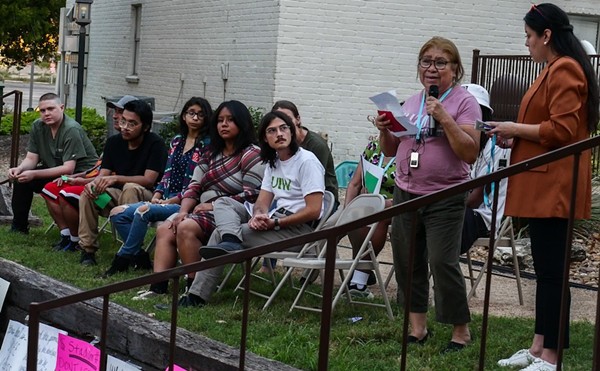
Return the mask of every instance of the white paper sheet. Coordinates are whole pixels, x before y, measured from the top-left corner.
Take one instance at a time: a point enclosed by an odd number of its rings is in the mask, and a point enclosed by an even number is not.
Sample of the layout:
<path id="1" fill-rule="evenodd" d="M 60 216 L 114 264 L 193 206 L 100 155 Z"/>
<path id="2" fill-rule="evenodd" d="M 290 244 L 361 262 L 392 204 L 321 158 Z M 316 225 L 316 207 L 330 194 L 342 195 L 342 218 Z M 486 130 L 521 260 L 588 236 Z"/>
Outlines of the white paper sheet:
<path id="1" fill-rule="evenodd" d="M 371 97 L 369 99 L 374 102 L 377 107 L 380 114 L 384 112 L 388 112 L 394 117 L 388 117 L 392 122 L 392 127 L 390 130 L 395 136 L 399 137 L 409 135 L 416 135 L 418 129 L 409 119 L 402 108 L 396 97 L 395 92 L 389 91 L 388 92 L 384 92 Z"/>

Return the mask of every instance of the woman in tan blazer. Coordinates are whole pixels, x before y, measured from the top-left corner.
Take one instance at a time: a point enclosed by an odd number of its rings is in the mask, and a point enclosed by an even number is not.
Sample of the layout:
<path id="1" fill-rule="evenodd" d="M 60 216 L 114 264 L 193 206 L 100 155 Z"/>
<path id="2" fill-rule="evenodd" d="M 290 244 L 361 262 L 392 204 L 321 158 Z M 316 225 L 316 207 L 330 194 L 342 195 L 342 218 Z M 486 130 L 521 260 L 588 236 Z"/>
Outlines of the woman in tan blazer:
<path id="1" fill-rule="evenodd" d="M 595 131 L 599 118 L 599 102 L 598 83 L 589 59 L 576 36 L 565 12 L 555 5 L 547 3 L 532 6 L 524 18 L 525 22 L 526 44 L 534 61 L 545 62 L 546 66 L 522 99 L 517 122 L 492 122 L 490 135 L 496 134 L 500 146 L 512 146 L 511 163 L 516 163 L 564 146 L 589 138 L 591 132 Z M 569 157 L 536 168 L 509 178 L 505 214 L 528 218 L 532 253 L 537 280 L 536 294 L 535 327 L 532 345 L 497 363 L 501 366 L 522 367 L 525 371 L 556 370 L 562 283 L 568 220 L 572 183 L 571 179 L 573 158 Z M 591 165 L 590 152 L 586 151 L 580 156 L 575 217 L 579 219 L 590 217 L 591 201 Z M 564 348 L 569 346 L 568 324 L 564 339 Z"/>

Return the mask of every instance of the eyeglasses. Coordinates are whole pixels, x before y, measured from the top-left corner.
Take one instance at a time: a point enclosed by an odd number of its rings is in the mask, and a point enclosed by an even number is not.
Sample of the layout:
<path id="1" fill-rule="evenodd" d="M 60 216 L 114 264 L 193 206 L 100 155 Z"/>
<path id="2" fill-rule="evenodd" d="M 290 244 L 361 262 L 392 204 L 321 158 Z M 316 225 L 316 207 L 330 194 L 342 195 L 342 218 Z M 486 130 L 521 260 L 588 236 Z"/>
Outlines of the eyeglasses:
<path id="1" fill-rule="evenodd" d="M 204 112 L 197 112 L 191 111 L 187 111 L 184 113 L 188 116 L 186 117 L 192 118 L 196 117 L 199 119 L 201 119 L 205 117 L 205 116 Z"/>
<path id="2" fill-rule="evenodd" d="M 289 132 L 290 128 L 290 126 L 286 124 L 284 124 L 278 127 L 271 127 L 266 129 L 266 134 L 269 135 L 276 135 L 280 130 L 282 133 L 286 133 Z"/>
<path id="3" fill-rule="evenodd" d="M 445 69 L 447 64 L 450 63 L 454 63 L 442 59 L 438 59 L 434 60 L 430 59 L 420 59 L 419 62 L 419 66 L 424 69 L 427 69 L 433 64 L 436 70 L 441 70 Z"/>
<path id="4" fill-rule="evenodd" d="M 128 121 L 124 119 L 121 119 L 118 124 L 120 128 L 125 129 L 125 128 L 130 129 L 132 129 L 139 125 L 140 125 L 140 123 L 135 121 Z"/>

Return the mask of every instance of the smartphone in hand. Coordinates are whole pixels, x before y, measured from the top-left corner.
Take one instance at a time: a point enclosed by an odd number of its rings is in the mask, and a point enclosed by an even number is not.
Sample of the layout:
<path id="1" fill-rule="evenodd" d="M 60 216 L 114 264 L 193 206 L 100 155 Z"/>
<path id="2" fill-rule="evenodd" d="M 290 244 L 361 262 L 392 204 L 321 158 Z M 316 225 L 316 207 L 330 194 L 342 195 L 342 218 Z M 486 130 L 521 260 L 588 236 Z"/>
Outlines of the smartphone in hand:
<path id="1" fill-rule="evenodd" d="M 474 126 L 476 130 L 486 132 L 494 128 L 485 122 L 481 120 L 476 120 L 475 124 Z"/>

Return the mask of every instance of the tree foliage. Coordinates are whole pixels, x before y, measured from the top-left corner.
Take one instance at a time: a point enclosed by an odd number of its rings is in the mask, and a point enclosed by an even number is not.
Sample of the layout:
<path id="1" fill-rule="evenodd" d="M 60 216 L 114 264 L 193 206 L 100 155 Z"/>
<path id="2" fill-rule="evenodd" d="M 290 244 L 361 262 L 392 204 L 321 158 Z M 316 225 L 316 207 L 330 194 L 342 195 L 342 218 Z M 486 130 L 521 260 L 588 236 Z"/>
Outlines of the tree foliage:
<path id="1" fill-rule="evenodd" d="M 0 0 L 0 53 L 2 57 L 0 64 L 9 65 L 24 65 L 34 60 L 45 59 L 54 55 L 57 51 L 60 20 L 60 8 L 65 5 L 65 0 Z"/>

